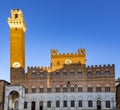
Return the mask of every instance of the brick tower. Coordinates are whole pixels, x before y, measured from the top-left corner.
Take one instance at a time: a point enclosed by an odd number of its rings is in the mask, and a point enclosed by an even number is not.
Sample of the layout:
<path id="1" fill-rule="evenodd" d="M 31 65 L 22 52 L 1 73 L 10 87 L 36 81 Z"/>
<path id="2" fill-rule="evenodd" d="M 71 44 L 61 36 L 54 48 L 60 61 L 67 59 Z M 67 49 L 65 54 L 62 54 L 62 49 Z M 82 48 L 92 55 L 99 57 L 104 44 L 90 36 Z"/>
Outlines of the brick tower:
<path id="1" fill-rule="evenodd" d="M 10 62 L 11 78 L 13 73 L 19 74 L 17 73 L 21 73 L 21 71 L 23 72 L 25 68 L 25 49 L 24 38 L 24 34 L 26 30 L 26 26 L 24 20 L 22 11 L 17 9 L 18 10 L 11 10 L 11 18 L 8 18 L 8 23 L 10 27 Z"/>

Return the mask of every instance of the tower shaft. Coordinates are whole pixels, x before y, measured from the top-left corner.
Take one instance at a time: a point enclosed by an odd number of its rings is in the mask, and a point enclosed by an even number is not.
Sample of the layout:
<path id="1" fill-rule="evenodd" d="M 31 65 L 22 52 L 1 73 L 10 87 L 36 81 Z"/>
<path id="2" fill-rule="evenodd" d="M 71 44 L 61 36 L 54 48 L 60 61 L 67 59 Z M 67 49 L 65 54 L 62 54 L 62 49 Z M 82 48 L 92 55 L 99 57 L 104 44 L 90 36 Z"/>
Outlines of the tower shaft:
<path id="1" fill-rule="evenodd" d="M 25 68 L 25 50 L 24 37 L 24 33 L 23 29 L 19 28 L 11 28 L 10 31 L 10 67 L 14 67 L 14 63 L 17 62 L 21 63 L 20 64 L 20 68 L 21 67 Z"/>
<path id="2" fill-rule="evenodd" d="M 24 36 L 25 38 L 24 34 L 26 30 L 26 26 L 24 21 L 23 14 L 21 10 L 11 10 L 11 18 L 8 18 L 8 23 L 10 27 L 10 68 L 18 68 L 20 67 L 24 69 L 25 67 L 25 40 Z"/>

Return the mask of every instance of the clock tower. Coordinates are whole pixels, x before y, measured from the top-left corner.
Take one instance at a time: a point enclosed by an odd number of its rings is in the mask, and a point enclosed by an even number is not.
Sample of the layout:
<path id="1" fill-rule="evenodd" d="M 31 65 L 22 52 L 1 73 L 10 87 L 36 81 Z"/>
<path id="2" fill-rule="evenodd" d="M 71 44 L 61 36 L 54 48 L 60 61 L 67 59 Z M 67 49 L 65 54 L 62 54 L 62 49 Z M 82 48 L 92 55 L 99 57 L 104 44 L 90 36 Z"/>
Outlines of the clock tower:
<path id="1" fill-rule="evenodd" d="M 26 24 L 25 24 L 23 15 L 22 11 L 17 9 L 18 10 L 11 10 L 11 17 L 8 18 L 8 23 L 10 27 L 10 68 L 22 68 L 24 71 L 25 67 L 25 46 L 24 42 L 25 43 L 24 41 L 25 37 L 24 39 L 25 36 L 24 36 L 26 29 Z"/>

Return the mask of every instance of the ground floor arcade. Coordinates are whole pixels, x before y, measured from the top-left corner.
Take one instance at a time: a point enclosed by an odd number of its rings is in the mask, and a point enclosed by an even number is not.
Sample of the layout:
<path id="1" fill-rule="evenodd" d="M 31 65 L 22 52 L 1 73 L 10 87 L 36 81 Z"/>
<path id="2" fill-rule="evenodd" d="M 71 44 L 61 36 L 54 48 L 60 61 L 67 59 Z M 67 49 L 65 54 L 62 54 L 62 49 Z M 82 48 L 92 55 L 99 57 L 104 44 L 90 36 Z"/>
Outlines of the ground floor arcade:
<path id="1" fill-rule="evenodd" d="M 25 89 L 23 86 L 13 85 L 15 86 L 11 85 L 13 86 L 8 86 L 6 87 L 5 100 L 5 104 L 4 110 L 40 110 L 81 110 L 85 109 L 87 110 L 89 109 L 94 110 L 99 109 L 97 110 L 103 109 L 101 110 L 108 109 L 112 109 L 115 105 L 115 93 L 31 93 L 25 94 Z"/>

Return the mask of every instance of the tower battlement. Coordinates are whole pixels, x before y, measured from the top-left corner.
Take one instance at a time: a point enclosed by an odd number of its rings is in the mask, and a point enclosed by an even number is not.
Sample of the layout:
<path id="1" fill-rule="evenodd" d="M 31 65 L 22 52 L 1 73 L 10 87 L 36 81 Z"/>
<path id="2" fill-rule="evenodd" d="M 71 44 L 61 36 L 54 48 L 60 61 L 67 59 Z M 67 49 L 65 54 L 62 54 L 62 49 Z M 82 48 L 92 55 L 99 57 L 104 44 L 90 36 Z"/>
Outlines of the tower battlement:
<path id="1" fill-rule="evenodd" d="M 81 48 L 79 48 L 78 51 L 78 53 L 60 53 L 59 54 L 58 49 L 51 49 L 51 55 L 53 56 L 64 55 L 62 56 L 67 55 L 76 55 L 74 56 L 79 55 L 86 55 L 86 50 Z"/>
<path id="2" fill-rule="evenodd" d="M 28 69 L 39 70 L 47 70 L 51 69 L 51 67 L 43 66 L 28 66 L 27 69 L 30 70 Z"/>
<path id="3" fill-rule="evenodd" d="M 103 64 L 105 65 L 90 65 L 89 67 L 89 65 L 85 67 L 88 68 L 110 68 L 115 66 L 113 63 L 112 65 L 108 64 L 109 65 Z"/>
<path id="4" fill-rule="evenodd" d="M 84 65 L 86 65 L 86 53 L 85 49 L 80 48 L 82 49 L 79 48 L 77 53 L 59 53 L 57 49 L 52 49 L 51 52 L 51 64 L 52 68 L 56 69 L 59 68 L 63 67 L 65 65 L 76 64 L 81 65 L 79 64 Z"/>
<path id="5" fill-rule="evenodd" d="M 26 29 L 26 23 L 25 25 L 23 14 L 21 10 L 17 9 L 18 10 L 11 10 L 11 19 L 9 16 L 8 21 L 8 23 L 11 28 L 22 28 L 24 31 L 25 33 Z"/>
<path id="6" fill-rule="evenodd" d="M 57 55 L 58 53 L 58 49 L 51 49 L 51 55 Z"/>

